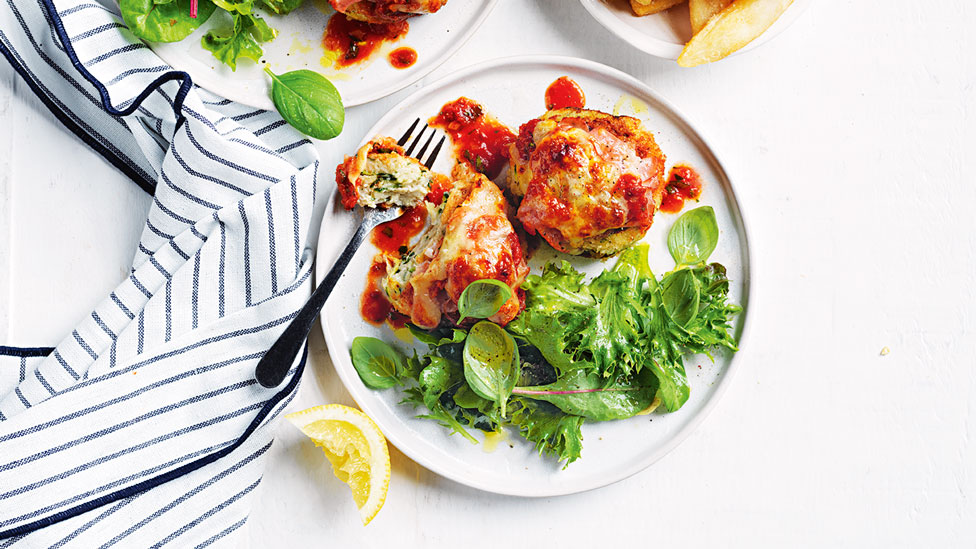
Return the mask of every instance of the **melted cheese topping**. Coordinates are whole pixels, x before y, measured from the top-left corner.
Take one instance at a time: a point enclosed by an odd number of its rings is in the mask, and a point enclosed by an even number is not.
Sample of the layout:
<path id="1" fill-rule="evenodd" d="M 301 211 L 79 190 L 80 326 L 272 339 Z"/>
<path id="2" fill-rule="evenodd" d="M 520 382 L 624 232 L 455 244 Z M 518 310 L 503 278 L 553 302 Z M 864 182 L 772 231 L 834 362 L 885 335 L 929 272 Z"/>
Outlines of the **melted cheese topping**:
<path id="1" fill-rule="evenodd" d="M 456 320 L 457 302 L 464 289 L 475 280 L 490 278 L 506 282 L 516 292 L 490 320 L 505 325 L 520 312 L 522 305 L 518 289 L 529 272 L 518 237 L 506 214 L 507 205 L 501 192 L 490 180 L 478 174 L 456 182 L 439 219 L 434 220 L 418 243 L 399 264 L 393 265 L 387 283 L 387 291 L 395 308 L 402 313 L 409 315 L 413 324 L 430 329 L 439 325 L 444 314 Z"/>
<path id="2" fill-rule="evenodd" d="M 656 149 L 652 137 L 643 130 L 636 119 L 612 116 L 594 111 L 550 111 L 543 119 L 524 129 L 531 132 L 531 143 L 526 141 L 527 136 L 520 135 L 518 144 L 511 150 L 510 188 L 514 194 L 525 195 L 517 212 L 527 231 L 540 233 L 555 249 L 576 254 L 586 248 L 590 239 L 598 238 L 609 231 L 636 228 L 635 234 L 641 236 L 650 226 L 663 189 L 663 156 Z M 646 151 L 642 157 L 638 150 Z"/>

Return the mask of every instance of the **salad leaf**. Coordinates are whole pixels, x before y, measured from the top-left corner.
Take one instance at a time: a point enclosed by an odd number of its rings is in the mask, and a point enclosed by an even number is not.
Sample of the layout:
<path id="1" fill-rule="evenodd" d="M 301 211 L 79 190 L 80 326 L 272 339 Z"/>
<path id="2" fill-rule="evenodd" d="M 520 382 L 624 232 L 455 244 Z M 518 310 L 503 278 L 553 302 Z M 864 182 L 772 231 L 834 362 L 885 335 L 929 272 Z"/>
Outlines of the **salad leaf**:
<path id="1" fill-rule="evenodd" d="M 687 269 L 682 269 L 669 274 L 662 282 L 662 298 L 665 309 L 673 321 L 681 326 L 685 326 L 695 319 L 698 313 L 700 298 L 700 285 L 698 279 L 693 272 Z"/>
<path id="2" fill-rule="evenodd" d="M 211 0 L 220 8 L 230 13 L 251 14 L 253 9 L 253 0 Z"/>
<path id="3" fill-rule="evenodd" d="M 552 384 L 538 387 L 517 387 L 513 393 L 524 399 L 543 400 L 554 405 L 567 414 L 576 415 L 597 421 L 630 418 L 649 407 L 655 398 L 659 384 L 656 378 L 647 368 L 633 377 L 620 379 L 609 385 L 597 375 L 577 370 L 566 374 Z"/>
<path id="4" fill-rule="evenodd" d="M 492 279 L 480 279 L 469 284 L 461 294 L 458 303 L 458 311 L 460 315 L 460 322 L 467 318 L 484 319 L 496 314 L 501 308 L 513 295 L 511 287 L 504 282 Z"/>
<path id="5" fill-rule="evenodd" d="M 243 57 L 259 62 L 264 52 L 259 43 L 273 40 L 277 32 L 268 26 L 266 22 L 258 16 L 250 14 L 248 7 L 247 11 L 235 11 L 233 29 L 227 34 L 211 30 L 202 38 L 202 46 L 213 54 L 215 58 L 230 66 L 235 72 L 238 60 Z M 220 5 L 229 11 L 238 9 L 245 10 L 239 6 L 226 7 Z"/>
<path id="6" fill-rule="evenodd" d="M 452 395 L 463 381 L 460 366 L 445 359 L 434 356 L 428 356 L 429 363 L 423 368 L 418 377 L 418 387 L 414 387 L 406 391 L 404 402 L 426 406 L 428 413 L 417 416 L 434 420 L 453 432 L 461 435 L 472 443 L 478 443 L 457 418 L 457 410 L 449 410 L 444 404 L 449 402 L 453 404 Z"/>
<path id="7" fill-rule="evenodd" d="M 262 4 L 268 9 L 276 15 L 285 15 L 298 8 L 302 4 L 303 0 L 261 0 Z"/>
<path id="8" fill-rule="evenodd" d="M 613 270 L 626 276 L 634 282 L 634 291 L 641 291 L 644 282 L 655 282 L 653 273 L 649 266 L 648 259 L 649 245 L 641 243 L 628 248 L 619 254 L 617 262 L 614 267 Z"/>
<path id="9" fill-rule="evenodd" d="M 700 289 L 699 314 L 675 334 L 682 346 L 689 351 L 711 356 L 710 349 L 717 347 L 724 347 L 733 352 L 739 350 L 732 334 L 731 319 L 742 311 L 741 307 L 728 302 L 729 283 L 725 267 L 717 263 L 711 263 L 688 271 L 694 276 Z"/>
<path id="10" fill-rule="evenodd" d="M 645 310 L 649 313 L 641 319 L 642 331 L 646 338 L 645 344 L 648 351 L 646 364 L 653 371 L 659 382 L 658 395 L 668 412 L 679 410 L 691 395 L 683 362 L 683 354 L 681 342 L 676 333 L 676 325 L 667 313 L 663 301 L 663 283 L 656 286 L 645 294 Z"/>
<path id="11" fill-rule="evenodd" d="M 589 352 L 597 371 L 606 378 L 618 375 L 629 375 L 640 368 L 644 361 L 645 351 L 641 334 L 639 330 L 641 317 L 647 314 L 635 289 L 636 281 L 621 272 L 615 271 L 605 271 L 591 282 L 590 291 L 598 301 L 596 312 L 587 328 L 581 335 L 579 355 Z"/>
<path id="12" fill-rule="evenodd" d="M 584 418 L 566 414 L 551 404 L 524 399 L 516 398 L 514 403 L 511 423 L 517 427 L 521 435 L 534 444 L 540 455 L 545 453 L 569 464 L 580 458 L 582 447 L 581 426 Z"/>
<path id="13" fill-rule="evenodd" d="M 339 92 L 331 82 L 319 73 L 304 69 L 277 75 L 266 67 L 266 72 L 272 77 L 272 99 L 281 116 L 291 125 L 303 133 L 312 137 L 325 140 L 333 138 L 341 133 L 344 123 L 344 109 Z"/>
<path id="14" fill-rule="evenodd" d="M 596 301 L 582 281 L 584 274 L 577 272 L 566 260 L 559 263 L 550 263 L 545 266 L 541 275 L 529 275 L 521 287 L 526 292 L 526 306 L 524 311 L 506 327 L 509 331 L 522 337 L 536 347 L 550 364 L 558 370 L 576 368 L 584 358 L 575 356 L 580 348 L 581 333 L 591 321 Z"/>
<path id="15" fill-rule="evenodd" d="M 507 401 L 518 379 L 520 371 L 520 363 L 518 349 L 512 337 L 498 325 L 487 321 L 481 321 L 473 326 L 465 341 L 463 353 L 464 377 L 471 389 L 481 397 L 494 402 L 499 406 L 501 417 L 505 418 Z"/>
<path id="16" fill-rule="evenodd" d="M 689 265 L 697 265 L 705 262 L 717 245 L 719 232 L 714 211 L 710 206 L 703 206 L 684 213 L 673 225 L 668 236 L 668 248 L 673 258 L 678 266 Z"/>
<path id="17" fill-rule="evenodd" d="M 458 343 L 463 342 L 468 333 L 465 330 L 457 329 L 448 329 L 438 328 L 431 331 L 427 331 L 412 324 L 407 323 L 407 326 L 412 335 L 420 341 L 433 347 L 454 343 Z"/>
<path id="18" fill-rule="evenodd" d="M 675 323 L 665 309 L 662 285 L 656 281 L 647 264 L 647 247 L 636 247 L 623 254 L 613 269 L 605 271 L 588 285 L 582 283 L 583 275 L 567 264 L 546 266 L 542 277 L 534 279 L 530 276 L 523 288 L 526 292 L 526 309 L 508 328 L 539 349 L 546 359 L 563 375 L 577 369 L 598 374 L 606 387 L 614 380 L 635 375 L 647 368 L 654 373 L 659 383 L 659 395 L 666 409 L 673 412 L 682 406 L 690 394 L 682 359 L 685 344 L 705 341 Z M 672 289 L 673 305 L 684 305 Z"/>
<path id="19" fill-rule="evenodd" d="M 353 365 L 365 385 L 373 389 L 384 389 L 392 387 L 398 383 L 398 373 L 403 371 L 406 367 L 406 358 L 397 350 L 381 340 L 370 337 L 356 337 L 352 343 L 350 352 Z"/>
<path id="20" fill-rule="evenodd" d="M 519 351 L 521 366 L 521 371 L 516 386 L 528 386 L 545 385 L 553 383 L 558 379 L 558 374 L 554 367 L 548 362 L 537 348 L 529 343 L 523 338 L 519 336 L 513 336 L 516 340 Z"/>
<path id="21" fill-rule="evenodd" d="M 119 7 L 123 20 L 131 31 L 139 38 L 153 42 L 173 42 L 180 41 L 198 28 L 214 13 L 216 7 L 211 0 L 199 0 L 197 18 L 190 18 L 190 0 L 120 0 Z"/>

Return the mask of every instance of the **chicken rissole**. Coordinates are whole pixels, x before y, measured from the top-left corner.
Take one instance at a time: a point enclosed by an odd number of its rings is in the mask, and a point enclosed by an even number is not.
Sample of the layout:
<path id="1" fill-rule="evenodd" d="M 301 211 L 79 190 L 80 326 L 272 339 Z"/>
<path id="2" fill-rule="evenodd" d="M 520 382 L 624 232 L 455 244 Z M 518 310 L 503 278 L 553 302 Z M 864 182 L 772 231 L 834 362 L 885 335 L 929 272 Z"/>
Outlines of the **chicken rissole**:
<path id="1" fill-rule="evenodd" d="M 337 11 L 345 14 L 348 18 L 378 24 L 399 22 L 413 16 L 436 12 L 447 3 L 447 0 L 330 0 L 332 7 Z"/>
<path id="2" fill-rule="evenodd" d="M 507 283 L 513 290 L 513 295 L 490 320 L 503 325 L 515 318 L 523 307 L 521 285 L 529 271 L 521 243 L 507 215 L 508 205 L 500 189 L 482 174 L 466 173 L 457 178 L 447 199 L 439 206 L 429 205 L 431 223 L 415 245 L 399 260 L 389 266 L 385 289 L 395 309 L 408 316 L 415 325 L 428 329 L 436 328 L 445 316 L 450 324 L 458 322 L 457 303 L 461 294 L 470 283 L 480 279 L 494 279 Z"/>
<path id="3" fill-rule="evenodd" d="M 517 216 L 528 233 L 537 233 L 556 249 L 569 254 L 602 257 L 614 255 L 641 239 L 651 226 L 654 214 L 661 202 L 665 185 L 664 172 L 665 157 L 658 147 L 651 133 L 635 118 L 582 109 L 569 108 L 549 111 L 539 118 L 522 125 L 516 140 L 510 147 L 509 189 L 513 195 L 521 198 Z"/>

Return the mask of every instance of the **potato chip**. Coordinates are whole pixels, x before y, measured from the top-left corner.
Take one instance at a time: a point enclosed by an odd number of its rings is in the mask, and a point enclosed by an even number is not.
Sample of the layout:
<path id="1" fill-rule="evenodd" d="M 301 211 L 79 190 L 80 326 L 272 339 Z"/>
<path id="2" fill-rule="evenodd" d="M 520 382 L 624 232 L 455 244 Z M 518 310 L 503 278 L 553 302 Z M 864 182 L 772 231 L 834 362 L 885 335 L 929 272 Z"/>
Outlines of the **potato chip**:
<path id="1" fill-rule="evenodd" d="M 720 60 L 745 46 L 768 29 L 782 14 L 792 4 L 792 0 L 736 0 L 711 19 L 688 43 L 676 61 L 680 66 L 691 67 Z"/>

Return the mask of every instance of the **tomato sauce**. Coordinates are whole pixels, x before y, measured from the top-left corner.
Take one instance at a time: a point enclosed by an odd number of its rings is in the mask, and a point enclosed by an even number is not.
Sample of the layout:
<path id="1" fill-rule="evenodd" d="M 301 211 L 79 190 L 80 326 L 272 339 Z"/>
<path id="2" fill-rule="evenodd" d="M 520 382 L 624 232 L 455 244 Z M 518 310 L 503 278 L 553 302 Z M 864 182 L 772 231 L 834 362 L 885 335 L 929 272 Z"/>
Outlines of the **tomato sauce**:
<path id="1" fill-rule="evenodd" d="M 702 192 L 702 181 L 700 175 L 691 167 L 684 165 L 675 165 L 670 172 L 666 186 L 660 210 L 669 213 L 676 213 L 681 211 L 686 200 L 698 200 Z"/>
<path id="2" fill-rule="evenodd" d="M 393 50 L 388 56 L 388 60 L 393 67 L 400 69 L 404 69 L 409 67 L 416 63 L 418 57 L 417 53 L 414 49 L 407 47 L 403 47 Z"/>
<path id="3" fill-rule="evenodd" d="M 407 251 L 411 239 L 420 233 L 425 227 L 427 216 L 427 210 L 424 204 L 418 204 L 396 219 L 380 225 L 371 232 L 370 241 L 382 252 L 374 258 L 367 275 L 366 286 L 361 297 L 360 309 L 362 317 L 370 323 L 378 325 L 388 320 L 393 328 L 402 328 L 410 318 L 395 311 L 382 287 L 383 280 L 387 273 L 387 258 L 398 258 Z"/>
<path id="4" fill-rule="evenodd" d="M 585 97 L 583 92 L 579 85 L 567 76 L 562 76 L 550 84 L 546 90 L 545 95 L 545 102 L 547 110 L 566 108 L 583 108 L 585 105 Z"/>
<path id="5" fill-rule="evenodd" d="M 381 283 L 386 274 L 386 262 L 382 254 L 375 257 L 367 275 L 366 287 L 361 297 L 360 307 L 363 318 L 374 325 L 380 325 L 388 318 L 393 310 L 392 305 L 387 298 L 385 293 L 381 287 Z"/>
<path id="6" fill-rule="evenodd" d="M 453 185 L 451 179 L 440 174 L 434 174 L 434 178 L 431 185 L 431 189 L 425 198 L 426 201 L 434 205 L 439 205 L 443 202 L 446 195 L 451 189 Z"/>
<path id="7" fill-rule="evenodd" d="M 618 180 L 615 186 L 614 193 L 623 197 L 627 205 L 627 216 L 626 223 L 630 226 L 645 227 L 649 228 L 653 220 L 653 207 L 648 198 L 649 189 L 638 177 L 632 174 L 624 174 Z"/>
<path id="8" fill-rule="evenodd" d="M 411 239 L 422 231 L 425 225 L 427 214 L 427 210 L 424 204 L 418 204 L 396 219 L 382 224 L 371 232 L 371 242 L 381 251 L 391 256 L 398 257 L 404 253 Z"/>
<path id="9" fill-rule="evenodd" d="M 329 19 L 323 40 L 323 44 L 326 49 L 339 54 L 334 64 L 338 68 L 346 67 L 360 62 L 370 57 L 383 43 L 395 41 L 405 36 L 409 28 L 409 24 L 405 21 L 380 24 L 372 24 L 351 19 L 341 13 L 335 13 Z"/>
<path id="10" fill-rule="evenodd" d="M 451 137 L 456 158 L 492 179 L 498 176 L 508 161 L 508 145 L 515 141 L 516 136 L 512 131 L 489 114 L 476 102 L 464 96 L 444 105 L 437 116 L 429 120 L 429 126 L 443 128 Z"/>

